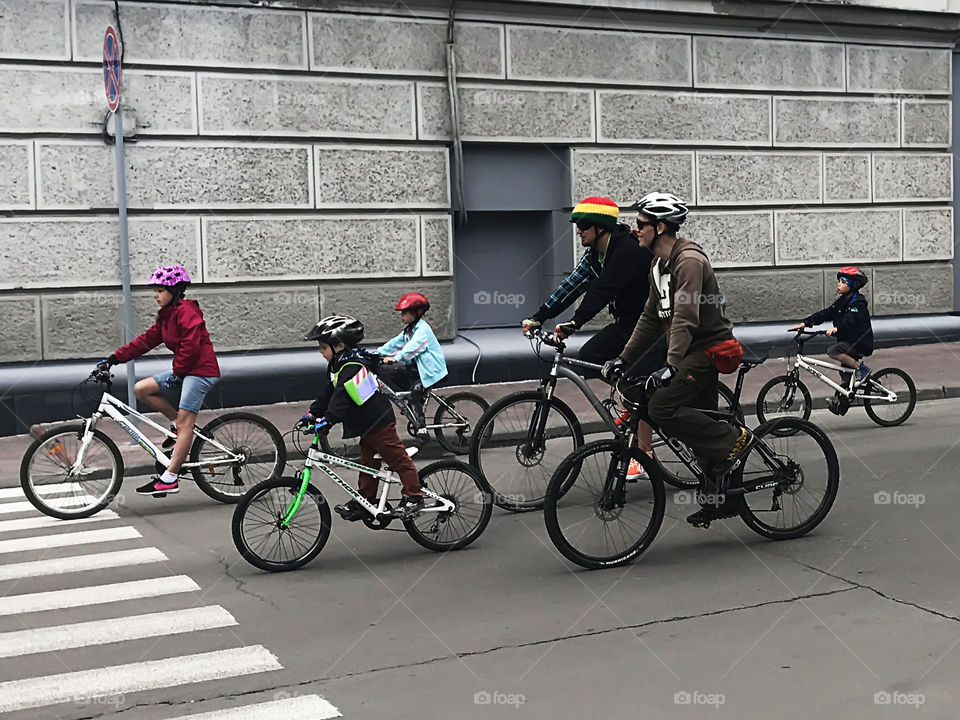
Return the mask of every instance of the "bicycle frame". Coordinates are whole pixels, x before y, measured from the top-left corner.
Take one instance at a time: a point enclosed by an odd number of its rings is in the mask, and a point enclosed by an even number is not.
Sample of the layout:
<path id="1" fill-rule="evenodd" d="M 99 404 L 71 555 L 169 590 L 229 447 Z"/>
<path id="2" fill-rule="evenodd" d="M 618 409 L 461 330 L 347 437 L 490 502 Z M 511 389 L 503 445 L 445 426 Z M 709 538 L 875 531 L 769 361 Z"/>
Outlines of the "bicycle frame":
<path id="1" fill-rule="evenodd" d="M 849 399 L 853 398 L 897 402 L 897 393 L 884 389 L 884 395 L 867 394 L 863 385 L 851 388 L 845 388 L 832 380 L 817 369 L 819 367 L 840 372 L 848 372 L 852 374 L 856 371 L 852 368 L 848 368 L 839 364 L 810 358 L 798 353 L 794 365 L 795 370 L 803 369 Z M 861 389 L 865 391 L 858 394 Z"/>
<path id="2" fill-rule="evenodd" d="M 443 397 L 434 393 L 430 389 L 425 389 L 425 396 L 428 400 L 432 398 L 449 412 L 457 418 L 457 422 L 437 424 L 426 423 L 422 426 L 418 426 L 418 430 L 430 430 L 452 428 L 459 428 L 468 426 L 468 421 L 446 402 Z M 395 391 L 380 380 L 379 385 L 380 389 L 387 397 L 401 412 L 409 422 L 416 424 L 414 420 L 406 399 L 412 391 Z"/>
<path id="3" fill-rule="evenodd" d="M 310 482 L 312 468 L 316 467 L 345 491 L 356 501 L 374 518 L 385 513 L 388 493 L 390 486 L 402 482 L 397 474 L 388 470 L 376 470 L 322 451 L 318 445 L 318 439 L 316 435 L 314 441 L 308 451 L 303 470 L 299 473 L 301 484 L 297 494 L 288 508 L 281 522 L 283 527 L 287 527 L 299 509 Z M 361 496 L 358 491 L 345 482 L 338 474 L 331 469 L 331 465 L 340 466 L 368 474 L 383 482 L 378 504 L 374 505 Z M 455 511 L 456 507 L 453 502 L 433 492 L 427 488 L 422 488 L 423 494 L 439 502 L 441 504 L 423 508 L 420 513 Z"/>

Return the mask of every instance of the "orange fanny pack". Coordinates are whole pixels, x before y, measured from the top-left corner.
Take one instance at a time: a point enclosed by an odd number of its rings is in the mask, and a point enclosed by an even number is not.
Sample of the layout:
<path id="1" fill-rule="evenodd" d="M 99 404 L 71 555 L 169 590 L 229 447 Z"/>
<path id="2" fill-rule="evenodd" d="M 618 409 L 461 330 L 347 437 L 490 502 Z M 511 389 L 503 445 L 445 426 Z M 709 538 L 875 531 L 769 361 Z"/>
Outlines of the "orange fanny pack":
<path id="1" fill-rule="evenodd" d="M 741 362 L 743 355 L 743 349 L 739 342 L 735 339 L 729 339 L 716 344 L 704 350 L 705 355 L 713 362 L 719 373 L 724 374 L 734 373 L 738 368 Z"/>

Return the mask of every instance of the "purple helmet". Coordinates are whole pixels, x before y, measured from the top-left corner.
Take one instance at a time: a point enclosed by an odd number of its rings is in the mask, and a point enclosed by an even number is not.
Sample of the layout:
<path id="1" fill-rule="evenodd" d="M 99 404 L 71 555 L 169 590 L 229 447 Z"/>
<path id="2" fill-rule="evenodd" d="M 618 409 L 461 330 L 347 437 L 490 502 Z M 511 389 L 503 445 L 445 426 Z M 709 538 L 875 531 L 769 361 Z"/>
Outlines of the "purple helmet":
<path id="1" fill-rule="evenodd" d="M 171 265 L 158 267 L 151 275 L 147 283 L 150 286 L 174 286 L 183 283 L 191 283 L 190 277 L 184 267 L 180 265 Z"/>

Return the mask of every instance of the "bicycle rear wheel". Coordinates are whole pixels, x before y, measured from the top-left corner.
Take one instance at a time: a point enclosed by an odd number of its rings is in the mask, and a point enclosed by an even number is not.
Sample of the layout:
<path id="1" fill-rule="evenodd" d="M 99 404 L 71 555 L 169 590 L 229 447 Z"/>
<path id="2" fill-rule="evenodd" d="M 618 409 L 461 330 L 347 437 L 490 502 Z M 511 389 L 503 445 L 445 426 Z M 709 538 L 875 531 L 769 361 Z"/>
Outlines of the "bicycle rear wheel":
<path id="1" fill-rule="evenodd" d="M 28 448 L 21 462 L 20 473 L 21 488 L 32 505 L 45 515 L 65 520 L 89 517 L 103 509 L 114 499 L 122 484 L 124 469 L 122 458 L 114 442 L 105 433 L 95 429 L 84 456 L 83 466 L 74 476 L 69 472 L 76 460 L 86 423 L 74 423 L 53 428 L 34 440 Z"/>
<path id="2" fill-rule="evenodd" d="M 419 472 L 421 487 L 455 503 L 455 510 L 446 513 L 424 512 L 403 522 L 405 529 L 418 544 L 437 552 L 444 552 L 463 548 L 475 541 L 483 532 L 490 520 L 493 508 L 492 493 L 483 478 L 475 468 L 457 460 L 441 460 L 427 466 Z M 428 506 L 432 501 L 428 496 L 425 501 Z"/>
<path id="3" fill-rule="evenodd" d="M 879 425 L 889 427 L 900 425 L 910 417 L 916 405 L 917 393 L 913 380 L 906 372 L 898 368 L 891 367 L 879 370 L 871 375 L 864 384 L 863 393 L 874 395 L 885 395 L 889 392 L 895 393 L 897 397 L 895 402 L 881 400 L 863 399 L 864 407 L 868 416 Z"/>
<path id="4" fill-rule="evenodd" d="M 658 470 L 644 452 L 635 448 L 628 450 L 618 440 L 610 439 L 589 443 L 571 453 L 558 467 L 551 480 L 545 497 L 544 515 L 547 532 L 555 546 L 568 560 L 588 569 L 618 566 L 635 559 L 651 545 L 661 525 L 665 509 L 665 490 Z M 626 453 L 639 460 L 648 472 L 648 478 L 635 483 L 627 483 L 617 478 L 622 457 Z M 576 468 L 575 476 L 570 478 L 571 468 Z"/>
<path id="5" fill-rule="evenodd" d="M 215 440 L 233 453 L 241 456 L 243 460 L 230 464 L 202 464 L 224 456 L 223 451 L 200 437 L 196 437 L 190 451 L 190 461 L 201 465 L 192 468 L 192 474 L 197 484 L 204 493 L 215 500 L 225 503 L 237 503 L 246 491 L 261 481 L 282 476 L 286 461 L 286 447 L 281 435 L 274 425 L 265 419 L 252 413 L 234 412 L 219 416 L 205 426 L 200 432 L 206 437 Z"/>
<path id="6" fill-rule="evenodd" d="M 814 424 L 798 418 L 785 417 L 763 423 L 753 431 L 757 439 L 738 470 L 736 479 L 747 492 L 740 499 L 740 515 L 746 525 L 762 536 L 775 540 L 792 539 L 807 534 L 823 521 L 834 503 L 839 488 L 840 470 L 836 452 L 827 435 Z M 750 487 L 774 483 L 772 487 L 751 491 Z"/>
<path id="7" fill-rule="evenodd" d="M 245 560 L 259 569 L 274 572 L 293 570 L 312 560 L 323 548 L 329 537 L 331 526 L 331 515 L 329 506 L 321 492 L 312 485 L 308 486 L 301 505 L 286 528 L 281 523 L 300 487 L 302 481 L 294 477 L 280 477 L 261 482 L 244 495 L 235 509 L 232 520 L 232 533 L 235 546 Z"/>
<path id="8" fill-rule="evenodd" d="M 494 493 L 494 504 L 514 513 L 542 509 L 546 489 L 561 460 L 584 442 L 581 426 L 573 410 L 561 400 L 555 397 L 546 402 L 539 391 L 525 391 L 509 395 L 495 402 L 478 422 L 474 432 L 470 455 L 470 464 L 479 469 Z M 543 437 L 531 437 L 531 430 L 537 427 L 541 412 L 545 414 Z"/>
<path id="9" fill-rule="evenodd" d="M 454 413 L 462 417 L 467 423 L 459 427 L 437 428 L 434 432 L 438 443 L 449 452 L 458 455 L 468 455 L 473 431 L 479 420 L 489 407 L 489 403 L 479 395 L 469 392 L 458 392 L 442 398 L 444 402 L 438 402 L 438 407 L 433 421 L 435 425 L 458 423 L 462 422 Z"/>

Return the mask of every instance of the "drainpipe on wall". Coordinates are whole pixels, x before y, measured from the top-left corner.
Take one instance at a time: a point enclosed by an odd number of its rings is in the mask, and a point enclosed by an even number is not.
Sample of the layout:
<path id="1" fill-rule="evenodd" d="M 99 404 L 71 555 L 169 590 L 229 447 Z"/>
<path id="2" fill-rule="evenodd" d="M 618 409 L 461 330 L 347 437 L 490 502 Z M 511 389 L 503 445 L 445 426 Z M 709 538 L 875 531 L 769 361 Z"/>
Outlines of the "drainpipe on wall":
<path id="1" fill-rule="evenodd" d="M 459 125 L 459 116 L 455 53 L 455 0 L 450 0 L 446 48 L 446 63 L 451 125 L 453 141 L 452 156 L 453 190 L 453 204 L 456 211 L 457 225 L 464 225 L 468 219 L 463 194 L 463 153 Z"/>

